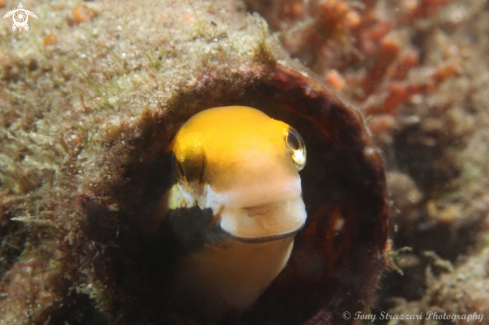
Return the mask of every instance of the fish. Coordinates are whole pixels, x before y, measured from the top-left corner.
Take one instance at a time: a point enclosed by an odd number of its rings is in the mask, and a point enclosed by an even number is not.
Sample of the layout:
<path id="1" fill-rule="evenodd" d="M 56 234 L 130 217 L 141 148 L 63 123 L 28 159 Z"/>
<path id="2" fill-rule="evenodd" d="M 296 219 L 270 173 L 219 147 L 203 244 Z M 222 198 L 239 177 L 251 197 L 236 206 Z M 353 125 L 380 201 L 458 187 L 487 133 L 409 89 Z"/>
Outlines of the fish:
<path id="1" fill-rule="evenodd" d="M 175 183 L 161 196 L 151 217 L 167 230 L 163 233 L 170 238 L 175 251 L 174 261 L 165 274 L 167 281 L 165 297 L 173 305 L 192 313 L 196 313 L 210 319 L 223 319 L 235 317 L 257 300 L 260 296 L 285 267 L 292 251 L 295 235 L 303 228 L 308 216 L 302 196 L 300 172 L 306 165 L 306 147 L 300 134 L 288 124 L 271 118 L 259 110 L 242 106 L 228 106 L 203 110 L 189 119 L 180 129 L 167 149 L 171 156 L 171 162 Z"/>

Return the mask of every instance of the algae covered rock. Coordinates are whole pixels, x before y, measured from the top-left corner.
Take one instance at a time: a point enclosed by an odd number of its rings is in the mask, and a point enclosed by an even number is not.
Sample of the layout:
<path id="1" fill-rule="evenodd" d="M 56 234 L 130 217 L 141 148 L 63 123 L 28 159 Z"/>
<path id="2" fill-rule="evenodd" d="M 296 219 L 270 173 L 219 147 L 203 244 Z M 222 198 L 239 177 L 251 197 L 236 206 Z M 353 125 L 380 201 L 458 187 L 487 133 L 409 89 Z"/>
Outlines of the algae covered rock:
<path id="1" fill-rule="evenodd" d="M 345 311 L 363 310 L 368 306 L 385 266 L 388 209 L 382 160 L 371 139 L 360 112 L 340 99 L 316 80 L 299 64 L 289 60 L 274 37 L 269 36 L 266 22 L 257 15 L 247 13 L 243 3 L 226 1 L 192 2 L 151 1 L 142 3 L 105 1 L 76 3 L 61 1 L 45 1 L 28 8 L 40 18 L 31 22 L 30 32 L 14 33 L 5 27 L 0 34 L 0 108 L 0 158 L 1 246 L 0 323 L 13 324 L 45 323 L 58 324 L 200 324 L 206 321 L 161 302 L 165 264 L 161 262 L 172 248 L 165 244 L 165 236 L 146 238 L 139 228 L 139 219 L 150 213 L 168 185 L 171 174 L 171 163 L 166 149 L 180 126 L 193 115 L 207 108 L 231 105 L 251 106 L 292 125 L 302 134 L 308 147 L 308 167 L 302 174 L 304 198 L 309 216 L 305 228 L 299 233 L 288 265 L 257 302 L 244 312 L 237 321 L 247 323 L 335 324 L 352 322 L 342 316 Z"/>

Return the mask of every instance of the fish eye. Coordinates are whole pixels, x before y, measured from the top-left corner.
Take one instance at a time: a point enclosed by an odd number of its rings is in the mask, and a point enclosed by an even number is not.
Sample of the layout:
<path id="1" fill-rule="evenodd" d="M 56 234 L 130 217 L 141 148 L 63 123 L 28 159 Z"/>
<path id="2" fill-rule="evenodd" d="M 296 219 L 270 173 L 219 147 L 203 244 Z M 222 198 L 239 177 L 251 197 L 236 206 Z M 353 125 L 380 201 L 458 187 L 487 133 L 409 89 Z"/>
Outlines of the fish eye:
<path id="1" fill-rule="evenodd" d="M 299 171 L 303 169 L 306 163 L 306 148 L 303 140 L 300 134 L 296 130 L 291 127 L 290 126 L 286 133 L 285 140 L 295 166 L 297 169 Z"/>
<path id="2" fill-rule="evenodd" d="M 176 157 L 176 156 L 172 151 L 171 160 L 171 161 L 173 173 L 178 180 L 178 181 L 182 182 L 185 181 L 185 177 L 182 165 L 178 160 Z"/>

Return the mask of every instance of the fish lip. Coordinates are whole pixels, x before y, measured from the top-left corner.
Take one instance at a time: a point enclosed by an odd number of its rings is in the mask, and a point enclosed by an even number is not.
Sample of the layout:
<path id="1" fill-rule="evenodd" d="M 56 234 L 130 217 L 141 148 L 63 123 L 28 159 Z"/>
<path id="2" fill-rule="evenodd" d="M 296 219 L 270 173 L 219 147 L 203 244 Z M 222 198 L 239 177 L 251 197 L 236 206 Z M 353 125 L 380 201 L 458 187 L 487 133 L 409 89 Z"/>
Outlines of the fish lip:
<path id="1" fill-rule="evenodd" d="M 304 228 L 305 224 L 305 221 L 299 228 L 293 231 L 287 233 L 269 236 L 253 238 L 241 237 L 235 236 L 225 231 L 225 232 L 230 238 L 241 242 L 255 244 L 270 242 L 271 242 L 295 236 L 296 234 Z"/>
<path id="2" fill-rule="evenodd" d="M 277 241 L 289 237 L 294 237 L 305 225 L 307 218 L 307 214 L 301 194 L 291 199 L 285 201 L 281 200 L 275 201 L 269 204 L 273 204 L 287 201 L 291 201 L 292 206 L 287 205 L 287 210 L 291 208 L 299 210 L 295 211 L 292 210 L 288 211 L 284 210 L 286 218 L 281 220 L 282 214 L 278 221 L 276 215 L 278 211 L 272 213 L 272 223 L 278 223 L 282 224 L 273 230 L 256 223 L 247 224 L 247 220 L 256 220 L 262 216 L 258 215 L 249 217 L 245 211 L 246 216 L 242 216 L 243 212 L 233 211 L 235 209 L 244 210 L 258 206 L 251 206 L 247 205 L 247 208 L 228 208 L 232 210 L 223 209 L 220 214 L 220 219 L 219 226 L 228 237 L 241 242 L 252 243 L 261 243 Z M 259 227 L 265 228 L 260 231 Z M 241 229 L 239 227 L 246 227 Z"/>

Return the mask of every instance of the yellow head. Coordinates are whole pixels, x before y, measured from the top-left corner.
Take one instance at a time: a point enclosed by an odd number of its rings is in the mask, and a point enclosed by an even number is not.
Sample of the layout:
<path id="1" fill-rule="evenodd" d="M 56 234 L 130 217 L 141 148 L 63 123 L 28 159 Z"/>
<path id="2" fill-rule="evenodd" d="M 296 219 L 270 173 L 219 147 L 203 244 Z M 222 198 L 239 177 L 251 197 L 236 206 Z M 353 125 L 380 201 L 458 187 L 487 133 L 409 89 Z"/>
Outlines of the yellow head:
<path id="1" fill-rule="evenodd" d="M 197 204 L 202 208 L 209 207 L 213 209 L 216 221 L 220 219 L 222 229 L 238 238 L 261 238 L 285 235 L 301 228 L 305 221 L 306 215 L 301 196 L 301 181 L 298 173 L 305 165 L 306 150 L 302 139 L 296 131 L 284 122 L 275 120 L 258 110 L 247 107 L 231 106 L 205 110 L 191 118 L 178 132 L 169 148 L 173 153 L 173 170 L 179 181 L 169 198 L 169 208 L 188 207 Z"/>

